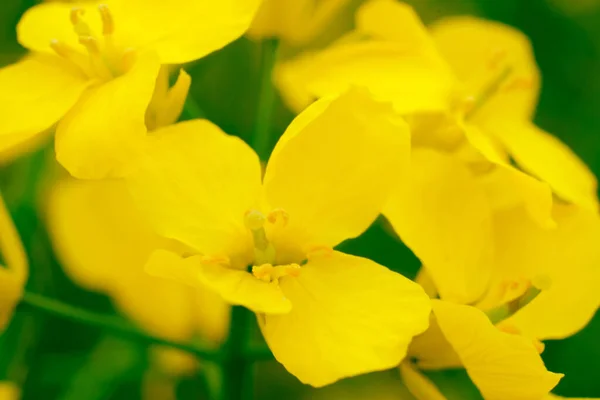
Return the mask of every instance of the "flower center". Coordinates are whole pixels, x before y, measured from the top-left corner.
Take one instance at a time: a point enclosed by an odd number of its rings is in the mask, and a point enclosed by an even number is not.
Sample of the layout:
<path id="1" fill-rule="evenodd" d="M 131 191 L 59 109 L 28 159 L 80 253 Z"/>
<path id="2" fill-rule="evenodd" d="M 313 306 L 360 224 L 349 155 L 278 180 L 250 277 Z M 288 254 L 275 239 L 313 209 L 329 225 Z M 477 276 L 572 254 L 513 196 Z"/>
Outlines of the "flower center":
<path id="1" fill-rule="evenodd" d="M 252 233 L 254 246 L 254 265 L 251 271 L 255 277 L 260 280 L 271 283 L 271 282 L 278 283 L 279 279 L 285 276 L 298 276 L 301 268 L 300 265 L 294 263 L 286 265 L 274 265 L 276 258 L 276 250 L 272 243 L 268 240 L 265 229 L 265 224 L 268 222 L 274 224 L 280 223 L 285 225 L 289 217 L 287 213 L 281 209 L 277 209 L 272 211 L 266 216 L 258 210 L 250 210 L 246 213 L 244 221 L 246 226 Z"/>
<path id="2" fill-rule="evenodd" d="M 70 19 L 74 32 L 77 36 L 79 44 L 84 48 L 84 52 L 54 38 L 50 44 L 51 48 L 60 56 L 72 62 L 90 78 L 99 78 L 103 80 L 108 80 L 123 74 L 132 66 L 136 54 L 133 49 L 120 50 L 115 46 L 113 38 L 115 26 L 112 14 L 107 4 L 101 4 L 97 7 L 102 23 L 102 31 L 100 35 L 93 31 L 84 18 L 85 10 L 76 6 L 71 10 Z"/>
<path id="3" fill-rule="evenodd" d="M 551 285 L 550 277 L 543 275 L 536 277 L 530 281 L 526 282 L 526 287 L 522 294 L 511 300 L 497 307 L 486 311 L 486 313 L 494 325 L 505 320 L 527 305 L 532 301 L 543 291 L 549 289 Z M 507 292 L 512 291 L 516 291 L 521 286 L 522 282 L 509 282 L 505 288 Z"/>
<path id="4" fill-rule="evenodd" d="M 497 94 L 501 92 L 509 92 L 521 90 L 530 90 L 533 85 L 531 77 L 523 77 L 515 76 L 515 69 L 508 60 L 508 52 L 502 49 L 498 49 L 493 51 L 488 59 L 486 67 L 491 78 L 485 86 L 477 93 L 461 97 L 456 101 L 455 108 L 458 113 L 463 115 L 465 120 L 471 119 Z"/>

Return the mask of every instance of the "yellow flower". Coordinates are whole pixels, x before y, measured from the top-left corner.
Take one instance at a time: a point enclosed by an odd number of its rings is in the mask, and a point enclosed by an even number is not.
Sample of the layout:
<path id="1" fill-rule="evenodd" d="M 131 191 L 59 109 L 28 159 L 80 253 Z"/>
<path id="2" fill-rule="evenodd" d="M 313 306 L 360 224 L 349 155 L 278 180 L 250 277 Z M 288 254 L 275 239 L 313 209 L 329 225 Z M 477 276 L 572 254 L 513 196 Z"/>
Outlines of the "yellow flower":
<path id="1" fill-rule="evenodd" d="M 27 259 L 24 249 L 18 234 L 1 196 L 0 197 L 0 250 L 6 266 L 0 265 L 0 333 L 5 329 L 11 318 L 15 307 L 20 301 L 23 294 L 24 287 L 29 274 Z"/>
<path id="2" fill-rule="evenodd" d="M 300 110 L 316 97 L 339 93 L 352 85 L 367 86 L 378 99 L 392 101 L 398 111 L 404 114 L 445 113 L 458 124 L 480 136 L 476 147 L 484 146 L 498 153 L 494 162 L 503 161 L 508 165 L 509 155 L 522 170 L 549 184 L 556 196 L 597 212 L 596 179 L 584 164 L 561 142 L 532 124 L 530 120 L 534 111 L 539 90 L 539 74 L 529 42 L 523 34 L 507 26 L 470 17 L 447 18 L 435 24 L 427 31 L 409 6 L 392 0 L 370 0 L 357 12 L 357 32 L 347 40 L 342 40 L 321 52 L 304 56 L 280 66 L 277 79 L 284 96 L 293 107 Z M 455 145 L 462 140 L 474 140 L 463 133 L 444 132 L 444 140 L 453 140 Z"/>
<path id="3" fill-rule="evenodd" d="M 123 182 L 106 180 L 96 181 L 80 181 L 66 179 L 56 183 L 50 193 L 47 208 L 47 224 L 55 251 L 66 273 L 76 282 L 88 289 L 109 295 L 113 300 L 117 308 L 139 325 L 154 335 L 180 341 L 190 340 L 197 335 L 210 342 L 217 343 L 224 339 L 228 326 L 228 306 L 209 291 L 193 290 L 187 286 L 150 276 L 144 272 L 144 264 L 154 248 L 166 244 L 152 232 L 135 208 Z"/>
<path id="4" fill-rule="evenodd" d="M 56 131 L 56 157 L 75 177 L 94 178 L 122 174 L 146 133 L 145 116 L 152 97 L 161 64 L 177 64 L 192 61 L 220 48 L 240 36 L 248 28 L 260 0 L 228 0 L 215 2 L 184 0 L 167 1 L 109 0 L 101 4 L 88 2 L 77 5 L 61 3 L 48 3 L 35 6 L 24 14 L 17 27 L 18 40 L 32 52 L 21 61 L 0 70 L 0 107 L 4 116 L 0 124 L 0 151 L 13 151 L 14 147 L 30 141 L 59 121 Z"/>
<path id="5" fill-rule="evenodd" d="M 18 400 L 21 396 L 20 389 L 14 384 L 10 382 L 0 382 L 0 400 Z"/>
<path id="6" fill-rule="evenodd" d="M 279 38 L 292 45 L 301 45 L 316 37 L 350 1 L 348 0 L 264 0 L 247 34 L 251 39 L 274 38 Z"/>
<path id="7" fill-rule="evenodd" d="M 276 359 L 304 383 L 321 387 L 344 377 L 393 367 L 403 359 L 411 337 L 426 330 L 431 302 L 417 284 L 369 260 L 331 250 L 342 241 L 360 235 L 378 215 L 389 193 L 389 183 L 394 173 L 406 162 L 409 143 L 406 125 L 397 119 L 388 105 L 375 102 L 362 92 L 355 90 L 334 99 L 321 100 L 306 110 L 293 121 L 276 146 L 261 183 L 261 166 L 255 153 L 238 138 L 229 136 L 208 121 L 195 120 L 163 128 L 148 138 L 145 158 L 129 182 L 137 204 L 148 214 L 159 234 L 188 246 L 186 259 L 159 249 L 148 262 L 149 272 L 196 285 L 200 283 L 211 288 L 230 303 L 244 306 L 257 313 L 261 330 Z M 250 274 L 245 268 L 253 266 Z"/>

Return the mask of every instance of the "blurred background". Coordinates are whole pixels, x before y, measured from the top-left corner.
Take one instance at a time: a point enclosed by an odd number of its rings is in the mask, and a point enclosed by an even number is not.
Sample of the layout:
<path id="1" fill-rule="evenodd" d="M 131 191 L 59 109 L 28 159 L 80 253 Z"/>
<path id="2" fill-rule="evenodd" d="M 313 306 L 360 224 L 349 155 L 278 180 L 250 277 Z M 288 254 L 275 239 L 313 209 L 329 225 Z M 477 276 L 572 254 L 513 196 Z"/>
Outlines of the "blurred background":
<path id="1" fill-rule="evenodd" d="M 20 305 L 9 328 L 0 338 L 0 380 L 10 380 L 22 387 L 22 399 L 74 400 L 119 399 L 202 399 L 214 384 L 214 372 L 209 363 L 196 364 L 178 354 L 158 352 L 144 344 L 87 325 L 58 318 Z M 409 0 L 426 23 L 451 15 L 474 15 L 515 26 L 531 39 L 543 79 L 542 91 L 536 119 L 538 125 L 562 139 L 600 176 L 600 0 Z M 52 248 L 43 217 L 45 190 L 53 176 L 62 174 L 52 161 L 53 151 L 50 142 L 43 149 L 0 167 L 0 186 L 30 256 L 32 274 L 27 289 L 103 314 L 121 316 L 107 296 L 81 288 L 64 273 Z M 225 48 L 185 68 L 194 79 L 190 93 L 206 117 L 219 125 L 227 132 L 248 141 L 253 130 L 260 77 L 260 45 L 246 38 L 242 38 Z M 381 372 L 346 380 L 323 389 L 314 389 L 302 385 L 273 360 L 256 363 L 253 380 L 256 399 L 412 399 L 402 384 L 396 371 Z M 600 315 L 584 330 L 567 340 L 547 342 L 543 357 L 549 370 L 567 374 L 556 389 L 557 394 L 572 397 L 600 397 Z M 377 221 L 364 235 L 340 245 L 345 252 L 366 256 L 412 278 L 419 268 L 419 261 L 398 239 L 389 234 L 383 221 Z M 10 64 L 25 52 L 16 42 L 15 25 L 24 11 L 36 2 L 31 0 L 1 0 L 0 5 L 0 65 Z M 462 370 L 431 373 L 432 379 L 444 390 L 449 400 L 481 399 Z M 361 1 L 354 0 L 310 47 L 322 46 L 352 27 L 352 14 Z M 294 116 L 278 98 L 271 147 Z M 282 49 L 282 56 L 293 54 L 300 49 Z"/>

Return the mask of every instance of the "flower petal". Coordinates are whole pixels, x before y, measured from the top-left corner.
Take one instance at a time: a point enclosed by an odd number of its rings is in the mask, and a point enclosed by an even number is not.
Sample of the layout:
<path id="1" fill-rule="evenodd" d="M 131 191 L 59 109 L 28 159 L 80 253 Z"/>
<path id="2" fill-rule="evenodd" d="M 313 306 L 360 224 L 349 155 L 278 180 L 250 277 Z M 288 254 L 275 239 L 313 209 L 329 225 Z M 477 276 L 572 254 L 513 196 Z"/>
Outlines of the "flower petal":
<path id="1" fill-rule="evenodd" d="M 88 289 L 103 293 L 112 297 L 118 309 L 146 330 L 155 334 L 179 340 L 190 339 L 195 332 L 197 313 L 192 307 L 195 291 L 181 284 L 150 276 L 144 272 L 144 264 L 154 248 L 163 244 L 137 212 L 124 184 L 120 181 L 85 181 L 65 180 L 56 185 L 50 194 L 47 212 L 47 223 L 55 251 L 66 273 L 79 284 Z M 203 309 L 209 308 L 209 304 L 204 304 Z"/>
<path id="2" fill-rule="evenodd" d="M 23 15 L 17 26 L 17 34 L 19 43 L 23 46 L 33 51 L 54 53 L 50 45 L 52 40 L 57 40 L 75 49 L 80 49 L 85 52 L 84 48 L 80 44 L 72 23 L 70 17 L 72 9 L 76 7 L 84 10 L 84 19 L 94 33 L 99 35 L 102 31 L 102 23 L 100 15 L 96 8 L 98 3 L 89 1 L 83 2 L 49 2 L 36 5 L 28 9 Z"/>
<path id="3" fill-rule="evenodd" d="M 503 123 L 497 122 L 490 130 L 498 140 L 503 143 L 521 168 L 545 182 L 549 184 L 557 195 L 565 200 L 594 211 L 598 210 L 597 189 L 597 179 L 589 169 L 577 156 L 574 152 L 558 139 L 540 129 L 531 123 Z"/>
<path id="4" fill-rule="evenodd" d="M 486 135 L 474 126 L 467 126 L 465 130 L 466 138 L 473 147 L 490 162 L 498 166 L 488 173 L 480 176 L 480 181 L 484 188 L 494 210 L 511 208 L 519 204 L 524 204 L 531 217 L 543 227 L 551 228 L 555 226 L 552 216 L 553 193 L 549 185 L 531 176 L 512 166 L 504 153 L 497 148 L 497 143 L 493 137 Z"/>
<path id="5" fill-rule="evenodd" d="M 372 223 L 379 213 L 391 189 L 390 182 L 406 162 L 409 149 L 408 128 L 404 122 L 396 119 L 389 105 L 374 102 L 363 91 L 353 90 L 332 101 L 323 100 L 312 106 L 295 119 L 279 141 L 269 161 L 264 180 L 266 199 L 271 207 L 284 209 L 289 215 L 289 222 L 285 228 L 272 234 L 276 249 L 281 242 L 292 243 L 303 251 L 315 246 L 334 246 L 346 239 L 358 236 Z"/>
<path id="6" fill-rule="evenodd" d="M 257 207 L 261 188 L 260 178 L 261 172 L 257 156 L 241 139 L 224 134 L 217 126 L 206 120 L 192 120 L 160 129 L 147 138 L 146 154 L 137 170 L 129 179 L 130 187 L 139 207 L 143 210 L 159 233 L 168 238 L 177 240 L 205 255 L 218 256 L 228 256 L 235 265 L 245 268 L 251 259 L 252 249 L 250 232 L 244 227 L 244 216 L 247 210 Z"/>
<path id="7" fill-rule="evenodd" d="M 600 239 L 600 219 L 597 214 L 573 206 L 555 205 L 553 215 L 558 227 L 550 230 L 541 228 L 527 219 L 522 210 L 514 210 L 498 214 L 495 219 L 497 251 L 498 256 L 496 260 L 494 286 L 507 282 L 544 277 L 550 278 L 551 283 L 549 289 L 542 291 L 533 301 L 504 322 L 515 327 L 527 336 L 539 339 L 560 339 L 570 336 L 584 327 L 593 316 L 600 304 L 600 298 L 597 289 L 600 285 L 600 273 L 597 267 L 600 262 L 600 251 L 597 244 Z"/>
<path id="8" fill-rule="evenodd" d="M 15 308 L 21 300 L 23 294 L 25 282 L 13 271 L 7 269 L 0 265 L 0 333 L 2 333 L 8 325 L 12 317 Z"/>
<path id="9" fill-rule="evenodd" d="M 357 12 L 357 31 L 322 51 L 302 56 L 294 60 L 284 63 L 276 70 L 275 79 L 287 103 L 296 110 L 300 110 L 308 105 L 315 98 L 340 94 L 353 86 L 363 86 L 368 88 L 378 100 L 392 101 L 398 112 L 405 113 L 420 111 L 446 109 L 455 80 L 445 62 L 440 57 L 420 20 L 412 8 L 403 4 L 387 0 L 369 1 Z M 370 39 L 365 40 L 360 37 L 365 34 L 370 35 Z"/>
<path id="10" fill-rule="evenodd" d="M 522 336 L 505 333 L 494 327 L 483 312 L 474 307 L 433 300 L 433 310 L 442 331 L 461 359 L 467 372 L 486 400 L 526 400 L 543 398 L 558 382 L 563 375 L 548 372 L 536 349 L 530 340 Z"/>
<path id="11" fill-rule="evenodd" d="M 79 71 L 66 61 L 56 56 L 37 54 L 33 54 L 14 64 L 0 69 L 0 108 L 3 114 L 0 120 L 0 150 L 9 151 L 30 141 L 34 141 L 71 109 L 89 83 Z"/>
<path id="12" fill-rule="evenodd" d="M 409 184 L 399 183 L 398 188 L 384 209 L 384 214 L 389 220 L 400 237 L 420 259 L 436 285 L 442 299 L 464 303 L 472 302 L 481 296 L 487 287 L 491 273 L 491 265 L 493 252 L 490 207 L 485 194 L 470 171 L 458 160 L 433 150 L 421 149 L 412 152 L 411 171 L 412 180 Z"/>
<path id="13" fill-rule="evenodd" d="M 289 313 L 293 305 L 284 295 L 276 283 L 268 283 L 258 279 L 244 270 L 232 269 L 213 262 L 204 262 L 201 257 L 195 256 L 184 259 L 174 253 L 162 250 L 158 250 L 153 253 L 146 266 L 147 271 L 151 274 L 215 292 L 230 304 L 244 306 L 257 313 L 281 314 Z"/>
<path id="14" fill-rule="evenodd" d="M 342 378 L 397 366 L 405 356 L 411 338 L 427 329 L 430 311 L 430 301 L 421 288 L 413 282 L 367 259 L 334 252 L 310 260 L 302 269 L 297 277 L 285 277 L 280 280 L 281 289 L 293 304 L 291 313 L 283 315 L 266 315 L 259 318 L 264 336 L 277 360 L 302 382 L 315 386 L 324 386 Z"/>
<path id="15" fill-rule="evenodd" d="M 418 400 L 447 400 L 445 396 L 440 391 L 428 378 L 419 371 L 409 362 L 404 362 L 400 364 L 400 371 L 402 379 L 404 383 L 412 395 Z"/>
<path id="16" fill-rule="evenodd" d="M 62 119 L 57 128 L 55 145 L 57 160 L 75 177 L 85 179 L 98 179 L 108 177 L 120 177 L 128 172 L 133 159 L 137 156 L 141 142 L 146 133 L 145 118 L 146 109 L 151 99 L 160 65 L 154 54 L 146 53 L 141 55 L 131 70 L 119 77 L 88 90 L 73 109 Z"/>
<path id="17" fill-rule="evenodd" d="M 121 41 L 129 46 L 154 50 L 158 53 L 162 64 L 179 64 L 193 61 L 221 48 L 238 38 L 248 29 L 261 2 L 260 0 L 173 0 L 169 1 L 157 0 L 109 0 L 108 4 L 114 9 L 115 16 L 119 18 L 116 22 L 115 33 L 122 37 Z"/>
<path id="18" fill-rule="evenodd" d="M 526 120 L 532 117 L 536 106 L 540 84 L 539 73 L 529 40 L 524 34 L 513 28 L 500 23 L 471 17 L 449 17 L 435 22 L 431 27 L 431 33 L 440 51 L 465 86 L 466 95 L 478 96 L 493 82 L 506 71 L 510 71 L 510 75 L 495 93 L 477 113 L 478 118 L 493 117 L 503 118 L 507 117 L 515 117 L 521 120 Z"/>

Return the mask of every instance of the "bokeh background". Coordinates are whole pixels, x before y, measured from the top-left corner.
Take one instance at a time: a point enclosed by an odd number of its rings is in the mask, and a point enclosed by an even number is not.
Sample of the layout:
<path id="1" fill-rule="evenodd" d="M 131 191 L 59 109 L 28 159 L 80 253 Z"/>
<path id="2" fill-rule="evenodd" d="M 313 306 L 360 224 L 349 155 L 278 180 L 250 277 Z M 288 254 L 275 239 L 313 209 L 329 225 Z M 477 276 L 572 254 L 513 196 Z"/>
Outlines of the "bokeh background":
<path id="1" fill-rule="evenodd" d="M 600 175 L 600 0 L 413 0 L 407 2 L 413 5 L 426 23 L 451 15 L 474 15 L 509 24 L 523 31 L 531 39 L 543 78 L 543 85 L 536 121 L 539 126 L 561 138 L 589 165 L 596 175 Z M 23 399 L 97 400 L 102 399 L 170 399 L 168 391 L 161 391 L 162 378 L 149 370 L 153 357 L 147 345 L 75 322 L 67 321 L 20 305 L 6 333 L 0 337 L 0 380 L 11 380 L 23 386 Z M 118 314 L 107 297 L 80 289 L 64 274 L 52 251 L 40 211 L 44 201 L 44 184 L 55 171 L 51 142 L 42 149 L 0 167 L 0 188 L 5 196 L 28 251 L 32 269 L 28 289 L 83 308 L 110 315 Z M 242 38 L 221 50 L 185 68 L 194 77 L 190 93 L 206 117 L 219 125 L 228 133 L 237 135 L 248 141 L 253 130 L 259 81 L 260 48 L 257 43 Z M 256 363 L 254 399 L 412 399 L 393 370 L 346 380 L 323 389 L 314 389 L 302 385 L 274 361 Z M 572 397 L 600 397 L 600 316 L 596 316 L 586 329 L 566 340 L 547 342 L 543 357 L 549 369 L 566 373 L 555 393 Z M 388 231 L 384 220 L 378 220 L 364 235 L 341 245 L 343 251 L 367 257 L 413 278 L 420 263 L 403 244 Z M 17 60 L 25 51 L 16 43 L 15 26 L 21 14 L 36 2 L 29 0 L 0 0 L 0 66 Z M 481 399 L 462 370 L 439 372 L 430 375 L 451 400 Z M 176 377 L 177 399 L 201 399 L 211 384 L 211 366 L 202 364 L 198 370 Z M 310 47 L 319 47 L 334 39 L 352 26 L 352 14 L 361 1 L 355 0 Z M 271 143 L 271 148 L 294 115 L 278 100 Z M 280 56 L 289 56 L 300 49 L 283 48 Z"/>

